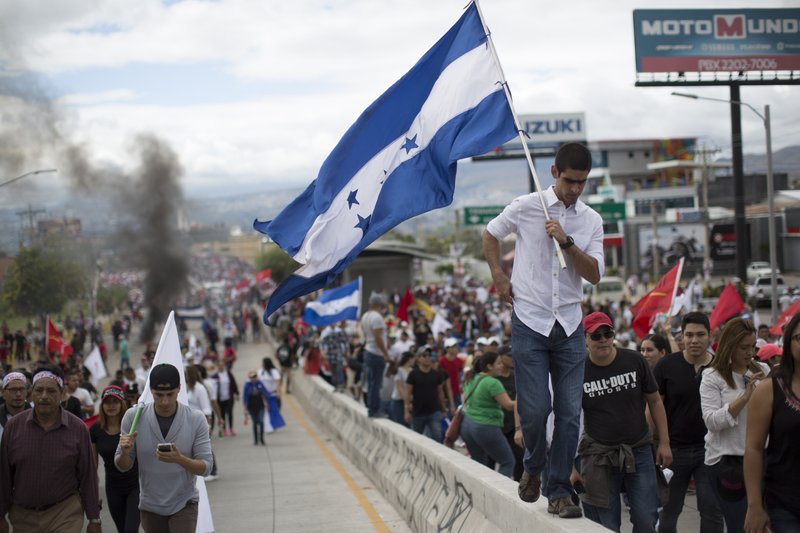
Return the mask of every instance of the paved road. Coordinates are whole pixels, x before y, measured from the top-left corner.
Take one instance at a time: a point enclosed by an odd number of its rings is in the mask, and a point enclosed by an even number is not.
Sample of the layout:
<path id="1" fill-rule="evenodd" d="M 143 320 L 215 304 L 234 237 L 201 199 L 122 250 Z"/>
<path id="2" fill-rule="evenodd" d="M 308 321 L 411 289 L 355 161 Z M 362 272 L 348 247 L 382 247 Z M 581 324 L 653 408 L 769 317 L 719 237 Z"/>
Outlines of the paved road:
<path id="1" fill-rule="evenodd" d="M 312 532 L 387 532 L 404 533 L 410 531 L 392 506 L 382 497 L 367 478 L 340 453 L 303 411 L 299 403 L 287 395 L 281 410 L 288 426 L 266 437 L 266 446 L 253 446 L 251 425 L 244 426 L 244 411 L 241 402 L 235 406 L 235 437 L 211 438 L 219 468 L 219 479 L 207 484 L 216 531 L 220 533 L 249 531 L 289 533 Z M 238 360 L 234 367 L 234 374 L 240 386 L 245 382 L 247 369 L 259 367 L 262 357 L 273 352 L 269 343 L 241 343 L 238 348 Z M 114 531 L 114 525 L 109 514 L 104 509 L 103 516 L 104 531 Z M 119 355 L 111 353 L 108 370 L 116 368 Z M 135 344 L 131 349 L 134 364 L 141 347 Z M 102 485 L 104 475 L 101 467 L 100 478 Z"/>

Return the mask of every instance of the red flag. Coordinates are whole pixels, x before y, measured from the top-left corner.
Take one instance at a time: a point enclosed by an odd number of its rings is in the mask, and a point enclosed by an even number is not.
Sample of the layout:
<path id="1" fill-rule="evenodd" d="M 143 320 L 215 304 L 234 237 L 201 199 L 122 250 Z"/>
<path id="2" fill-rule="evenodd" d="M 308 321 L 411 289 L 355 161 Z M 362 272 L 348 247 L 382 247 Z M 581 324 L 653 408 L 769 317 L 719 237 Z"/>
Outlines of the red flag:
<path id="1" fill-rule="evenodd" d="M 265 280 L 270 279 L 271 279 L 271 269 L 267 268 L 259 272 L 255 275 L 255 280 L 257 284 L 258 284 Z"/>
<path id="2" fill-rule="evenodd" d="M 721 293 L 717 302 L 710 316 L 710 327 L 712 332 L 721 325 L 728 319 L 734 316 L 741 314 L 745 309 L 745 305 L 741 297 L 733 284 L 729 282 Z"/>
<path id="3" fill-rule="evenodd" d="M 654 288 L 631 307 L 631 311 L 634 316 L 632 326 L 636 334 L 640 339 L 647 335 L 658 314 L 663 313 L 668 313 L 671 308 L 676 285 L 679 281 L 683 263 L 683 257 L 679 263 L 663 276 Z"/>
<path id="4" fill-rule="evenodd" d="M 784 326 L 786 326 L 797 313 L 800 313 L 800 299 L 787 308 L 779 317 L 777 321 L 770 330 L 770 334 L 777 336 L 782 336 Z"/>
<path id="5" fill-rule="evenodd" d="M 399 320 L 408 322 L 408 307 L 414 304 L 414 297 L 412 293 L 408 287 L 398 307 L 396 315 Z"/>
<path id="6" fill-rule="evenodd" d="M 99 414 L 96 414 L 92 416 L 83 420 L 84 423 L 87 429 L 91 428 L 92 425 L 99 420 Z"/>
<path id="7" fill-rule="evenodd" d="M 48 331 L 47 346 L 49 352 L 59 353 L 61 362 L 65 363 L 67 358 L 71 355 L 73 351 L 71 345 L 65 341 L 50 319 L 48 317 Z"/>

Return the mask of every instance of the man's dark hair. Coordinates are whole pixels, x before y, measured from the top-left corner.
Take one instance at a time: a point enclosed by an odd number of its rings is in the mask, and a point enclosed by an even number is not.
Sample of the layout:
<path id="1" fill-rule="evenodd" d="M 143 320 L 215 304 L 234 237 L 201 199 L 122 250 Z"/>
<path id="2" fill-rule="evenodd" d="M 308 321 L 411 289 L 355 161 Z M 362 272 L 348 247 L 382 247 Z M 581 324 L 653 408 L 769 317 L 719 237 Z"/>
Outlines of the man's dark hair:
<path id="1" fill-rule="evenodd" d="M 63 371 L 60 367 L 56 365 L 52 365 L 48 364 L 49 365 L 44 365 L 37 367 L 35 371 L 33 372 L 33 376 L 43 371 L 47 371 L 52 373 L 62 379 L 63 382 L 65 376 Z"/>
<path id="2" fill-rule="evenodd" d="M 706 314 L 698 312 L 690 312 L 683 316 L 681 325 L 681 329 L 684 330 L 688 324 L 698 324 L 704 326 L 708 333 L 710 333 L 710 324 L 708 316 Z"/>
<path id="3" fill-rule="evenodd" d="M 591 153 L 585 145 L 573 142 L 564 144 L 559 148 L 556 154 L 554 163 L 559 173 L 570 169 L 580 171 L 590 171 L 592 167 L 592 158 Z"/>
<path id="4" fill-rule="evenodd" d="M 765 324 L 762 324 L 758 326 L 758 330 L 759 332 L 763 330 L 765 330 L 769 331 L 769 326 Z"/>
<path id="5" fill-rule="evenodd" d="M 792 336 L 800 321 L 800 313 L 796 313 L 787 325 L 785 325 L 783 331 L 783 351 L 779 366 L 777 368 L 777 377 L 781 378 L 784 384 L 791 385 L 795 369 L 795 365 L 792 348 Z"/>

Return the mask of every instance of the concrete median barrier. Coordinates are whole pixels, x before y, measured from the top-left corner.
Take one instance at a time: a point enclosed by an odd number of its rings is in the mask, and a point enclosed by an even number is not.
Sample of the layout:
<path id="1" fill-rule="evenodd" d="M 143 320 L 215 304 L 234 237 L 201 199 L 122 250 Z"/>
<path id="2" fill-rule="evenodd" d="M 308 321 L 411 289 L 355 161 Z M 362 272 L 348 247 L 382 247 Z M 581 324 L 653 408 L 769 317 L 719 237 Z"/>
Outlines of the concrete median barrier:
<path id="1" fill-rule="evenodd" d="M 517 484 L 461 454 L 388 420 L 367 418 L 365 407 L 344 394 L 337 393 L 322 379 L 295 372 L 293 378 L 293 395 L 351 461 L 365 474 L 400 513 L 413 530 L 419 532 L 456 532 L 467 533 L 500 532 L 600 532 L 608 530 L 586 519 L 564 520 L 548 514 L 546 499 L 530 504 L 522 502 L 517 495 Z"/>

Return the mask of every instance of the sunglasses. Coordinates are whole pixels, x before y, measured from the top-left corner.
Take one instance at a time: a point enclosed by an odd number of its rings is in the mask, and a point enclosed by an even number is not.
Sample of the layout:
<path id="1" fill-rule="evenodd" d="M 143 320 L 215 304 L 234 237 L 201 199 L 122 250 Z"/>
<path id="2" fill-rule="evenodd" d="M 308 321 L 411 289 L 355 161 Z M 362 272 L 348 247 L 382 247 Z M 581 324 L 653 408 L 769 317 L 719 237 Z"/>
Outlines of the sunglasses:
<path id="1" fill-rule="evenodd" d="M 602 339 L 611 339 L 615 337 L 615 332 L 612 328 L 604 332 L 597 332 L 599 331 L 594 332 L 589 335 L 592 341 L 599 341 Z"/>

